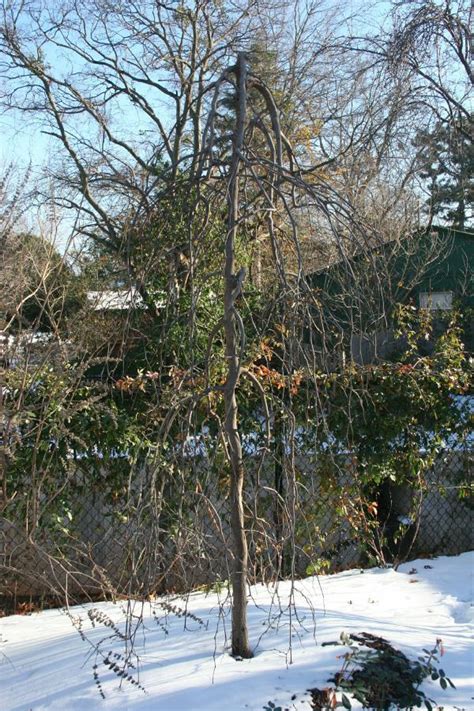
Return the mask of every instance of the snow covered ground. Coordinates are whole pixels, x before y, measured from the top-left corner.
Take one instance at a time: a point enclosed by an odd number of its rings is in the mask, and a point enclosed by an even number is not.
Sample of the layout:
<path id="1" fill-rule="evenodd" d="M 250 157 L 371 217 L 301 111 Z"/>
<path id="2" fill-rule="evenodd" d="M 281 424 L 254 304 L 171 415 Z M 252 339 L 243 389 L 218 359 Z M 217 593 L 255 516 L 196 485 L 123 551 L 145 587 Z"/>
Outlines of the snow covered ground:
<path id="1" fill-rule="evenodd" d="M 446 710 L 474 710 L 474 637 L 472 595 L 473 552 L 459 556 L 415 561 L 394 570 L 351 571 L 297 582 L 293 591 L 287 581 L 270 590 L 260 586 L 253 587 L 249 610 L 250 636 L 255 648 L 255 658 L 238 662 L 228 655 L 229 610 L 225 595 L 194 593 L 187 599 L 187 609 L 204 622 L 176 617 L 156 608 L 159 623 L 146 605 L 144 626 L 138 630 L 135 643 L 140 659 L 139 679 L 146 692 L 127 682 L 120 683 L 116 675 L 98 658 L 98 669 L 105 699 L 101 698 L 93 677 L 95 657 L 88 640 L 96 643 L 105 638 L 101 646 L 104 656 L 110 650 L 121 651 L 112 629 L 98 620 L 99 611 L 123 625 L 123 602 L 93 604 L 70 609 L 77 623 L 80 617 L 85 641 L 63 611 L 51 610 L 29 616 L 13 616 L 0 620 L 0 710 L 5 711 L 85 711 L 113 709 L 124 711 L 261 711 L 270 699 L 284 708 L 306 710 L 311 708 L 307 689 L 327 686 L 327 678 L 339 668 L 341 648 L 321 645 L 325 641 L 337 640 L 341 632 L 369 632 L 382 636 L 413 658 L 424 648 L 432 648 L 440 636 L 446 650 L 441 664 L 457 688 L 444 691 L 431 680 L 422 688 Z M 290 665 L 290 645 L 293 660 Z"/>

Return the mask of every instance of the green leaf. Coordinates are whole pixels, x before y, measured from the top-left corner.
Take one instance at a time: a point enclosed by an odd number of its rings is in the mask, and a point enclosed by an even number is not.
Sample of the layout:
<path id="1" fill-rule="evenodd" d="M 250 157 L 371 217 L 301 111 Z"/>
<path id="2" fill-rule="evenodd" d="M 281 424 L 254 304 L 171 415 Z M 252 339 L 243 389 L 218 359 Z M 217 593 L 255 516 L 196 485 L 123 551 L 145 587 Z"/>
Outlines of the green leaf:
<path id="1" fill-rule="evenodd" d="M 440 680 L 440 682 L 441 688 L 446 689 L 447 687 L 447 682 L 445 678 L 441 677 Z"/>
<path id="2" fill-rule="evenodd" d="M 349 710 L 352 708 L 351 703 L 348 697 L 344 694 L 343 693 L 341 699 L 343 707 Z"/>

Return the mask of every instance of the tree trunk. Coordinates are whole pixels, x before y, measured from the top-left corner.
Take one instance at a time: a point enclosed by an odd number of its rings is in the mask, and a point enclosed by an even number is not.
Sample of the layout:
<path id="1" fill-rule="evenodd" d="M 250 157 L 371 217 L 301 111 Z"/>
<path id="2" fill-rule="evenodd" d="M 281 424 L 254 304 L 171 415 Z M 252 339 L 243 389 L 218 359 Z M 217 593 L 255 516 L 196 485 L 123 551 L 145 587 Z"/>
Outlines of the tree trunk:
<path id="1" fill-rule="evenodd" d="M 227 365 L 227 375 L 224 393 L 225 411 L 225 430 L 231 464 L 231 504 L 232 508 L 231 523 L 233 551 L 232 590 L 233 597 L 232 610 L 232 655 L 247 658 L 252 656 L 248 640 L 247 611 L 247 594 L 248 550 L 244 522 L 243 496 L 244 472 L 241 441 L 238 426 L 238 409 L 236 390 L 239 378 L 241 365 L 240 361 L 243 336 L 240 318 L 236 312 L 235 301 L 240 292 L 243 270 L 238 277 L 235 273 L 235 244 L 237 233 L 239 206 L 239 172 L 244 140 L 246 105 L 246 69 L 245 54 L 239 53 L 236 67 L 237 95 L 236 123 L 233 138 L 233 148 L 227 200 L 228 207 L 227 232 L 224 276 L 225 280 L 224 309 L 225 350 Z"/>

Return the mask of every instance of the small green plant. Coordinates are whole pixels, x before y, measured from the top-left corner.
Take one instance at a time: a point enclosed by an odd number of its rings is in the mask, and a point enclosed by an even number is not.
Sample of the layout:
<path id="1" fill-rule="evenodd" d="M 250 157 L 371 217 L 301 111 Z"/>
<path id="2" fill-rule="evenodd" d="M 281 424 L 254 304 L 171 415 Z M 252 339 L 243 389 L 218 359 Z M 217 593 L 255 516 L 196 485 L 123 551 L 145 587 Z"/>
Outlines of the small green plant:
<path id="1" fill-rule="evenodd" d="M 331 561 L 322 557 L 320 560 L 311 563 L 307 566 L 306 571 L 307 576 L 313 575 L 328 574 L 331 566 Z"/>
<path id="2" fill-rule="evenodd" d="M 274 702 L 270 701 L 268 701 L 268 703 L 263 707 L 263 711 L 286 711 L 288 710 L 284 709 L 280 706 L 276 706 Z"/>
<path id="3" fill-rule="evenodd" d="M 229 580 L 223 579 L 218 578 L 217 580 L 211 583 L 201 585 L 196 588 L 196 591 L 203 592 L 207 595 L 212 594 L 221 594 L 229 590 Z"/>
<path id="4" fill-rule="evenodd" d="M 384 711 L 391 709 L 411 709 L 424 705 L 428 711 L 432 711 L 434 702 L 420 688 L 423 681 L 428 678 L 439 682 L 442 689 L 455 686 L 439 666 L 438 657 L 444 653 L 442 640 L 438 639 L 433 649 L 423 649 L 423 655 L 412 661 L 403 653 L 395 648 L 385 639 L 368 633 L 354 634 L 342 633 L 339 642 L 324 643 L 349 647 L 349 651 L 342 655 L 343 662 L 341 668 L 329 681 L 335 684 L 334 690 L 349 693 L 366 708 Z M 350 710 L 351 704 L 347 696 L 343 692 L 343 702 L 336 704 Z"/>

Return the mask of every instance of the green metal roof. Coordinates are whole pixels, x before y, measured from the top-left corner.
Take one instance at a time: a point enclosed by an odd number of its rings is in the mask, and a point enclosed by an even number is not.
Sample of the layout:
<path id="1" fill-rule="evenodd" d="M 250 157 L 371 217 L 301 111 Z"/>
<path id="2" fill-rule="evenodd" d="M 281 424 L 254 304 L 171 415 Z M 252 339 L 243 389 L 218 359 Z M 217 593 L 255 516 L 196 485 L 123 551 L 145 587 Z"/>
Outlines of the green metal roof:
<path id="1" fill-rule="evenodd" d="M 383 268 L 383 273 L 390 273 L 393 283 L 398 286 L 395 301 L 405 303 L 416 297 L 420 292 L 451 291 L 466 305 L 474 306 L 474 232 L 463 231 L 451 228 L 432 226 L 428 231 L 406 238 L 399 244 L 403 246 L 398 251 L 394 242 L 385 243 L 369 252 L 356 255 L 346 262 L 339 261 L 316 273 L 308 276 L 309 283 L 329 296 L 335 296 L 342 291 L 341 275 L 345 272 L 344 285 L 346 289 L 351 280 L 350 270 L 354 268 L 353 287 L 357 290 L 357 278 L 364 274 L 366 284 L 371 276 L 377 280 L 377 259 Z M 404 244 L 410 245 L 408 249 L 403 249 Z M 437 242 L 435 250 L 433 247 L 435 238 Z"/>

